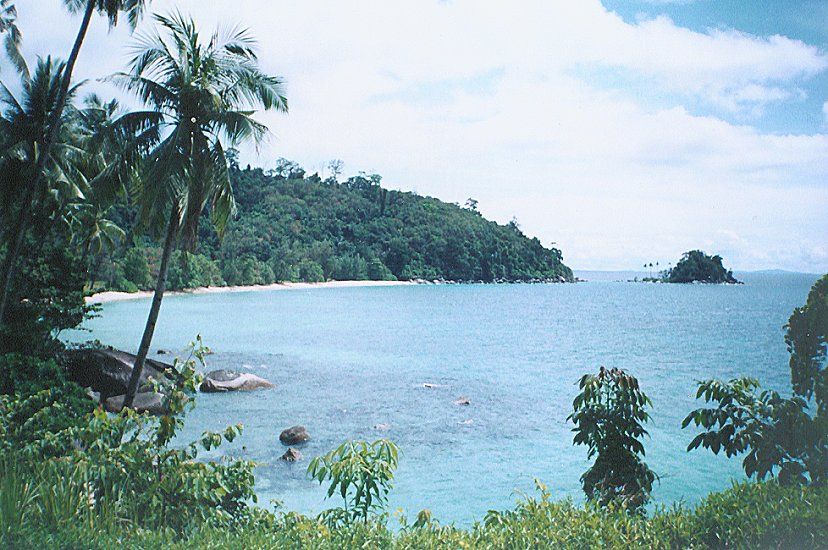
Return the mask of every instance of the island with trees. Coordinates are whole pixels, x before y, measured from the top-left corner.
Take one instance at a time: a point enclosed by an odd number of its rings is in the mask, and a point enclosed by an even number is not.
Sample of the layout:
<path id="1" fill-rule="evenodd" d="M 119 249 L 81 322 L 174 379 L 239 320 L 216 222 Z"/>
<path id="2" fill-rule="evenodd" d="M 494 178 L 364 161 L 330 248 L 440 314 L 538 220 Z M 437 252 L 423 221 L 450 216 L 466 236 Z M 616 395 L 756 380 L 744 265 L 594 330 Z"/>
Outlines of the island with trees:
<path id="1" fill-rule="evenodd" d="M 676 265 L 664 271 L 661 280 L 668 283 L 694 283 L 725 284 L 742 284 L 733 275 L 732 270 L 724 269 L 721 256 L 717 255 L 711 256 L 700 250 L 693 250 L 685 253 Z"/>

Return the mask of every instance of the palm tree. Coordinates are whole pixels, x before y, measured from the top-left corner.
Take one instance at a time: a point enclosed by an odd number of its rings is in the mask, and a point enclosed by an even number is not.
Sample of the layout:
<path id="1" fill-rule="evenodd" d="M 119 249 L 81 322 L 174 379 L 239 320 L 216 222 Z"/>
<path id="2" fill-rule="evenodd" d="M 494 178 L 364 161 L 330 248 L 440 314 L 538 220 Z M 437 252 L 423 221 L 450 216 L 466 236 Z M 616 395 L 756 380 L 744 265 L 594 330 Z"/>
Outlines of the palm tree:
<path id="1" fill-rule="evenodd" d="M 64 64 L 48 58 L 39 60 L 33 76 L 28 77 L 28 69 L 21 75 L 21 92 L 19 100 L 4 84 L 0 83 L 0 103 L 3 111 L 0 120 L 0 176 L 0 219 L 5 230 L 0 233 L 4 239 L 18 230 L 14 225 L 25 205 L 20 199 L 21 195 L 31 194 L 29 183 L 38 164 L 43 164 L 46 183 L 30 201 L 42 208 L 50 195 L 61 201 L 83 197 L 86 186 L 75 162 L 83 153 L 73 142 L 72 124 L 77 116 L 73 109 L 65 111 L 59 120 L 56 143 L 47 154 L 41 146 L 44 134 L 48 132 L 47 124 L 54 111 L 60 87 Z M 75 87 L 67 91 L 70 98 L 75 94 Z M 41 212 L 47 216 L 51 212 Z"/>
<path id="2" fill-rule="evenodd" d="M 107 17 L 110 28 L 116 26 L 120 12 L 126 13 L 130 25 L 133 29 L 142 16 L 145 5 L 151 0 L 63 0 L 70 12 L 83 12 L 81 24 L 68 59 L 60 74 L 60 86 L 47 122 L 45 126 L 46 131 L 39 141 L 39 148 L 41 152 L 36 159 L 36 166 L 29 183 L 20 199 L 20 206 L 8 244 L 2 270 L 0 305 L 0 325 L 2 327 L 10 290 L 22 244 L 32 215 L 33 199 L 40 192 L 46 166 L 60 131 L 60 121 L 70 95 L 69 91 L 73 72 L 80 50 L 87 33 L 93 13 L 97 12 Z M 7 0 L 0 4 L 5 10 L 0 12 L 8 17 L 16 14 Z"/>
<path id="3" fill-rule="evenodd" d="M 11 2 L 11 0 L 0 0 L 0 34 L 5 33 L 4 46 L 7 56 L 17 71 L 23 76 L 28 78 L 28 69 L 20 49 L 22 40 L 22 36 L 16 24 L 17 18 L 17 14 L 15 6 Z"/>
<path id="4" fill-rule="evenodd" d="M 86 201 L 74 204 L 67 212 L 74 229 L 72 233 L 82 249 L 82 262 L 90 271 L 90 279 L 94 287 L 96 261 L 90 267 L 86 262 L 90 252 L 94 259 L 105 251 L 113 251 L 125 238 L 125 232 L 116 224 L 105 217 L 118 196 L 126 195 L 126 184 L 137 175 L 134 162 L 126 162 L 123 152 L 134 147 L 135 136 L 124 135 L 115 128 L 117 119 L 122 115 L 118 100 L 105 102 L 94 93 L 84 100 L 84 108 L 78 111 L 78 120 L 76 126 L 77 139 L 84 152 L 79 168 L 89 182 Z"/>
<path id="5" fill-rule="evenodd" d="M 128 72 L 114 75 L 111 80 L 140 97 L 149 108 L 145 111 L 129 113 L 121 119 L 125 132 L 143 136 L 153 131 L 159 140 L 144 162 L 144 170 L 137 190 L 139 223 L 160 238 L 158 229 L 165 228 L 162 257 L 151 307 L 124 402 L 124 407 L 131 406 L 150 345 L 165 289 L 169 260 L 177 239 L 181 237 L 185 249 L 192 249 L 195 243 L 199 219 L 206 208 L 220 237 L 235 206 L 223 139 L 232 146 L 248 139 L 259 145 L 267 133 L 267 128 L 250 117 L 256 107 L 287 112 L 287 105 L 281 79 L 261 73 L 253 47 L 254 42 L 247 30 L 234 30 L 224 35 L 215 32 L 206 42 L 202 40 L 192 20 L 177 14 L 168 16 L 154 15 L 165 34 L 164 38 L 158 32 L 141 37 Z"/>

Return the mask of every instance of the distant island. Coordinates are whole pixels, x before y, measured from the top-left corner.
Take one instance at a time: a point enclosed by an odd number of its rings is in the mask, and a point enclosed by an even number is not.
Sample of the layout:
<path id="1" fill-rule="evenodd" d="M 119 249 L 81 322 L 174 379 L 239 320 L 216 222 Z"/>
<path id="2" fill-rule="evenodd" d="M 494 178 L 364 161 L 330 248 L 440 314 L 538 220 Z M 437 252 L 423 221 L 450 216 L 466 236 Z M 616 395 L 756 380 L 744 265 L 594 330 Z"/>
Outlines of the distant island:
<path id="1" fill-rule="evenodd" d="M 339 182 L 334 175 L 323 180 L 318 174 L 308 175 L 298 164 L 282 159 L 274 170 L 239 167 L 231 153 L 230 172 L 238 213 L 230 222 L 222 241 L 206 218 L 202 220 L 194 253 L 174 251 L 167 280 L 169 290 L 231 285 L 266 285 L 278 282 L 318 282 L 332 280 L 414 280 L 470 282 L 573 282 L 572 270 L 563 263 L 561 250 L 544 247 L 538 239 L 525 236 L 515 220 L 504 225 L 485 219 L 477 209 L 477 201 L 469 199 L 463 207 L 414 193 L 382 188 L 380 175 L 361 174 Z M 95 289 L 133 292 L 151 288 L 160 256 L 160 246 L 146 237 L 134 237 L 127 247 L 103 250 L 96 260 Z M 133 231 L 136 209 L 124 199 L 108 215 L 130 235 Z"/>
<path id="2" fill-rule="evenodd" d="M 692 283 L 697 282 L 715 284 L 742 284 L 733 275 L 732 271 L 724 269 L 721 256 L 717 255 L 711 256 L 700 250 L 693 250 L 685 253 L 676 265 L 663 272 L 661 280 L 668 283 Z"/>

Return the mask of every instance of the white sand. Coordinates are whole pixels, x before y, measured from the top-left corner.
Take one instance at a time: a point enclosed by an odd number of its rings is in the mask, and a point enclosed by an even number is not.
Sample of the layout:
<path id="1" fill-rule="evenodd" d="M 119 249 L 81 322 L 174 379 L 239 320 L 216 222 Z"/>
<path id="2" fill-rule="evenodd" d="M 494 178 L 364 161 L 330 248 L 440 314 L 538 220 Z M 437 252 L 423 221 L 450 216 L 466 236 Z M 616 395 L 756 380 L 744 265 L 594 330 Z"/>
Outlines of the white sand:
<path id="1" fill-rule="evenodd" d="M 165 296 L 237 292 L 264 291 L 269 290 L 283 290 L 354 287 L 411 285 L 417 283 L 409 281 L 331 281 L 315 283 L 293 283 L 289 282 L 264 285 L 203 287 L 181 291 L 171 291 L 165 292 Z M 141 291 L 133 293 L 110 291 L 104 291 L 85 298 L 87 304 L 97 303 L 99 304 L 120 301 L 151 298 L 153 291 Z"/>

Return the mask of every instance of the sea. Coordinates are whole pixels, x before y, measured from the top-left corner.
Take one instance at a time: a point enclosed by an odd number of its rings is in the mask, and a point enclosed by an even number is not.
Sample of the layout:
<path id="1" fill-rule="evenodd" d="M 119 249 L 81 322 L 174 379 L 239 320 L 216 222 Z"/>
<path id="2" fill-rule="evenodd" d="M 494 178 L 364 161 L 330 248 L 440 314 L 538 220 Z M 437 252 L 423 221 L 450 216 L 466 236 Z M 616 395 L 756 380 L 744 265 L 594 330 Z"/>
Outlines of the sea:
<path id="1" fill-rule="evenodd" d="M 681 429 L 682 418 L 704 403 L 694 399 L 698 380 L 757 377 L 765 387 L 790 394 L 790 375 L 783 328 L 794 307 L 801 306 L 818 275 L 778 272 L 736 273 L 745 285 L 679 285 L 626 282 L 647 272 L 575 272 L 584 281 L 576 284 L 430 285 L 299 289 L 170 296 L 164 299 L 150 357 L 168 361 L 175 354 L 185 358 L 187 345 L 199 335 L 213 351 L 204 370 L 227 369 L 253 373 L 276 383 L 276 388 L 243 393 L 199 394 L 176 443 L 190 442 L 206 430 L 218 431 L 231 424 L 244 424 L 243 436 L 199 458 L 235 457 L 254 460 L 258 505 L 313 514 L 342 503 L 305 474 L 309 460 L 350 439 L 390 439 L 400 447 L 401 456 L 388 502 L 388 512 L 412 517 L 425 508 L 439 521 L 468 527 L 491 510 L 511 509 L 517 500 L 537 495 L 535 480 L 545 483 L 554 498 L 583 501 L 579 477 L 590 465 L 585 447 L 572 445 L 572 425 L 567 421 L 580 377 L 604 366 L 621 368 L 637 377 L 653 404 L 645 438 L 646 462 L 660 477 L 653 490 L 653 506 L 693 505 L 709 494 L 744 479 L 740 457 L 715 456 L 708 450 L 686 451 L 695 429 Z M 130 352 L 136 351 L 150 304 L 149 299 L 107 303 L 80 331 L 66 335 L 72 341 L 95 340 Z M 304 458 L 292 464 L 278 459 L 287 448 L 279 442 L 279 432 L 293 425 L 305 426 L 312 439 L 298 447 Z M 157 355 L 157 350 L 171 350 L 173 354 Z M 454 403 L 464 397 L 469 405 Z"/>

